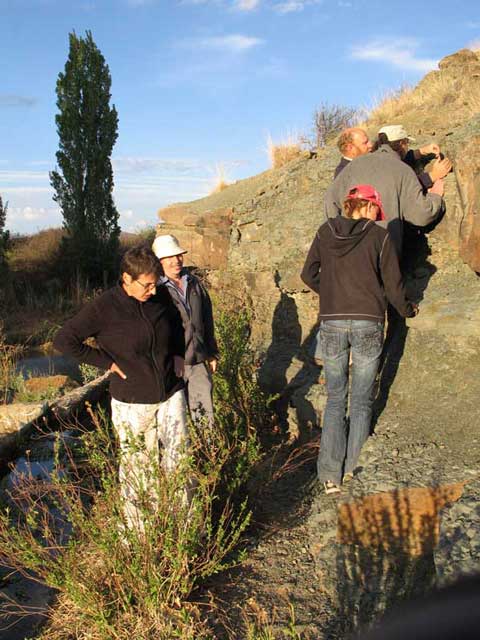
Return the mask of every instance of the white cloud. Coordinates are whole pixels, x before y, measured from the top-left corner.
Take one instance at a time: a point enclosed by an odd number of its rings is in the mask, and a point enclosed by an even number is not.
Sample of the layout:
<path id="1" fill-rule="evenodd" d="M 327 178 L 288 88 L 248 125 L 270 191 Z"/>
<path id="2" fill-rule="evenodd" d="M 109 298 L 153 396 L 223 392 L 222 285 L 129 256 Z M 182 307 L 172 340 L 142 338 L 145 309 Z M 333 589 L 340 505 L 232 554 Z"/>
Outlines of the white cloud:
<path id="1" fill-rule="evenodd" d="M 416 51 L 420 43 L 414 39 L 404 38 L 397 38 L 393 41 L 386 39 L 378 39 L 370 41 L 365 44 L 352 47 L 351 51 L 351 55 L 354 59 L 375 61 L 386 63 L 405 70 L 424 72 L 430 71 L 437 68 L 437 60 L 432 58 L 422 58 L 416 56 Z"/>
<path id="2" fill-rule="evenodd" d="M 227 9 L 233 9 L 239 11 L 249 12 L 257 9 L 263 5 L 281 15 L 302 11 L 309 6 L 322 4 L 325 0 L 269 0 L 265 3 L 264 0 L 179 0 L 180 4 L 201 5 L 210 5 L 223 7 Z M 340 6 L 352 6 L 351 2 L 339 1 Z M 149 0 L 131 0 L 132 3 L 136 2 L 143 3 Z"/>
<path id="3" fill-rule="evenodd" d="M 169 159 L 154 157 L 122 156 L 113 158 L 112 165 L 114 170 L 120 172 L 143 173 L 150 171 L 168 171 L 183 175 L 193 173 L 203 167 L 203 163 L 196 160 L 180 159 Z"/>
<path id="4" fill-rule="evenodd" d="M 241 34 L 229 34 L 229 35 L 200 38 L 193 38 L 188 40 L 184 40 L 181 44 L 186 47 L 191 48 L 199 48 L 215 50 L 223 50 L 232 53 L 242 53 L 264 43 L 264 40 L 258 38 Z"/>
<path id="5" fill-rule="evenodd" d="M 0 107 L 31 107 L 37 103 L 37 99 L 33 97 L 19 95 L 13 94 L 5 94 L 1 93 L 0 96 Z"/>
<path id="6" fill-rule="evenodd" d="M 279 14 L 284 14 L 301 11 L 304 9 L 304 2 L 301 0 L 287 0 L 286 2 L 282 2 L 275 5 L 275 9 Z"/>
<path id="7" fill-rule="evenodd" d="M 468 46 L 469 49 L 473 51 L 480 51 L 480 38 L 471 42 Z"/>
<path id="8" fill-rule="evenodd" d="M 324 0 L 283 0 L 285 1 L 278 2 L 273 5 L 273 9 L 279 14 L 283 15 L 295 12 L 303 11 L 307 6 L 322 4 Z"/>
<path id="9" fill-rule="evenodd" d="M 48 172 L 43 171 L 21 170 L 0 170 L 0 183 L 2 183 L 2 190 L 5 183 L 7 187 L 19 182 L 23 184 L 26 181 L 32 181 L 36 182 L 41 181 L 48 181 L 49 179 Z"/>
<path id="10" fill-rule="evenodd" d="M 260 0 L 235 0 L 235 5 L 234 3 L 235 8 L 236 8 L 241 11 L 251 11 L 255 9 L 259 6 L 260 2 Z"/>
<path id="11" fill-rule="evenodd" d="M 212 176 L 214 172 L 214 162 L 199 159 L 132 156 L 117 156 L 113 161 L 115 172 L 114 200 L 120 215 L 120 225 L 123 229 L 139 227 L 142 223 L 149 226 L 157 223 L 157 211 L 168 204 L 175 202 L 188 202 L 207 195 L 211 189 Z M 13 167 L 9 164 L 0 168 L 0 192 L 4 200 L 9 202 L 6 227 L 13 233 L 31 233 L 43 228 L 62 225 L 62 214 L 52 199 L 54 192 L 49 183 L 48 171 Z M 232 160 L 223 163 L 233 171 L 242 164 L 238 161 Z"/>
<path id="12" fill-rule="evenodd" d="M 59 208 L 49 207 L 43 207 L 26 206 L 22 207 L 9 207 L 7 213 L 7 229 L 13 220 L 17 226 L 23 222 L 41 221 L 45 223 L 44 226 L 50 226 L 61 224 L 61 216 Z"/>
<path id="13" fill-rule="evenodd" d="M 241 11 L 251 11 L 257 8 L 261 4 L 262 0 L 179 0 L 179 4 L 196 5 L 213 5 Z M 141 2 L 146 0 L 138 0 Z"/>

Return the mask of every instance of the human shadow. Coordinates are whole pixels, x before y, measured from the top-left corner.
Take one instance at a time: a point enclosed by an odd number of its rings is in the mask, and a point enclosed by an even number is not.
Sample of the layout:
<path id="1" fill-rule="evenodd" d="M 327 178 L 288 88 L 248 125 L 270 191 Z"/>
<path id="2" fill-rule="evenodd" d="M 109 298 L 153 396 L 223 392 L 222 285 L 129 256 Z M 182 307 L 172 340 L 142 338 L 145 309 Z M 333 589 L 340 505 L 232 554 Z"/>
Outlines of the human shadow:
<path id="1" fill-rule="evenodd" d="M 450 487 L 438 487 L 398 489 L 392 492 L 367 495 L 339 506 L 337 539 L 332 560 L 335 574 L 331 580 L 333 612 L 325 629 L 325 638 L 345 638 L 371 627 L 401 602 L 415 599 L 431 592 L 436 587 L 436 574 L 433 552 L 438 540 L 438 525 L 441 509 L 447 504 L 459 498 Z"/>
<path id="2" fill-rule="evenodd" d="M 281 277 L 277 269 L 273 276 L 276 287 L 280 290 L 280 298 L 276 305 L 272 318 L 271 341 L 263 359 L 259 372 L 259 381 L 262 387 L 272 393 L 282 393 L 287 384 L 287 372 L 301 343 L 301 328 L 298 317 L 298 312 L 294 298 L 280 288 Z"/>
<path id="3" fill-rule="evenodd" d="M 403 356 L 409 329 L 406 319 L 399 315 L 394 307 L 388 303 L 387 312 L 387 323 L 386 334 L 381 358 L 373 408 L 372 432 L 386 405 Z M 436 267 L 429 261 L 431 252 L 426 229 L 404 222 L 403 249 L 401 267 L 408 298 L 418 304 L 423 298 L 431 278 L 436 271 Z"/>

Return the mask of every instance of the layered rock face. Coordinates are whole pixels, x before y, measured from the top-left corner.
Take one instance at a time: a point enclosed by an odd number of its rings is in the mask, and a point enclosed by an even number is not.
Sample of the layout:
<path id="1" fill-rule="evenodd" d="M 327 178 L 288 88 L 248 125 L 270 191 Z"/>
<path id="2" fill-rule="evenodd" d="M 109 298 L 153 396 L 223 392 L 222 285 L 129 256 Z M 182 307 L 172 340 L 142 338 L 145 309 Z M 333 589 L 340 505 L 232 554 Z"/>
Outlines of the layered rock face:
<path id="1" fill-rule="evenodd" d="M 221 192 L 191 203 L 173 206 L 158 212 L 165 223 L 159 226 L 159 233 L 173 233 L 188 250 L 187 263 L 210 269 L 214 287 L 239 286 L 251 300 L 255 314 L 253 337 L 256 347 L 264 356 L 263 372 L 271 388 L 277 391 L 295 379 L 300 385 L 306 350 L 312 341 L 318 308 L 318 299 L 302 283 L 299 276 L 306 254 L 317 229 L 323 221 L 323 195 L 333 177 L 333 171 L 339 160 L 338 150 L 333 144 L 315 154 L 308 153 L 285 166 L 236 183 Z M 480 271 L 480 131 L 480 55 L 468 50 L 463 50 L 440 61 L 439 70 L 427 75 L 416 88 L 383 110 L 378 110 L 365 125 L 373 139 L 380 127 L 386 124 L 403 124 L 416 139 L 415 147 L 435 141 L 454 162 L 454 171 L 446 180 L 447 214 L 435 231 L 457 248 L 464 261 L 475 271 Z"/>

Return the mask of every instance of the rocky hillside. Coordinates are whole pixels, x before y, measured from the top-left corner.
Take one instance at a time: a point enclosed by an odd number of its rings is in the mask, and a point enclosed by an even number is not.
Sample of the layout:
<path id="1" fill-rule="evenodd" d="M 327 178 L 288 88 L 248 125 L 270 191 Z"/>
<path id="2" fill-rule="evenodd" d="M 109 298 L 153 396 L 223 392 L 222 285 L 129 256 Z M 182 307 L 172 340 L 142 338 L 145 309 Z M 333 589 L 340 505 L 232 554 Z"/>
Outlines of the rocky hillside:
<path id="1" fill-rule="evenodd" d="M 256 519 L 261 524 L 252 539 L 249 557 L 241 569 L 211 587 L 228 605 L 228 626 L 238 629 L 238 638 L 250 637 L 245 627 L 247 619 L 269 621 L 272 638 L 296 637 L 329 640 L 347 637 L 352 630 L 368 626 L 404 598 L 417 598 L 431 589 L 480 568 L 480 479 L 479 396 L 478 355 L 480 348 L 480 91 L 480 54 L 465 49 L 440 61 L 439 70 L 430 73 L 415 87 L 383 103 L 365 124 L 372 138 L 383 124 L 403 123 L 419 146 L 435 140 L 455 164 L 446 181 L 446 216 L 421 246 L 407 283 L 411 297 L 421 301 L 421 312 L 398 336 L 380 378 L 375 410 L 375 434 L 363 448 L 358 475 L 345 487 L 339 500 L 324 495 L 312 482 L 325 394 L 320 369 L 305 353 L 315 331 L 317 300 L 298 277 L 314 233 L 323 220 L 323 196 L 340 156 L 333 144 L 315 154 L 309 153 L 285 166 L 239 182 L 207 198 L 161 210 L 161 232 L 174 233 L 189 250 L 191 263 L 210 268 L 214 286 L 236 286 L 251 299 L 255 313 L 253 338 L 264 359 L 262 379 L 270 388 L 282 392 L 284 413 L 292 445 L 285 463 L 260 490 Z"/>
<path id="2" fill-rule="evenodd" d="M 189 250 L 190 262 L 213 270 L 213 283 L 228 280 L 244 286 L 253 303 L 256 313 L 254 340 L 267 357 L 265 375 L 272 388 L 279 388 L 298 373 L 301 362 L 294 363 L 315 322 L 317 301 L 300 281 L 299 274 L 307 250 L 316 230 L 323 220 L 323 197 L 339 158 L 338 150 L 333 144 L 316 154 L 306 153 L 300 158 L 277 170 L 271 170 L 231 185 L 223 191 L 190 203 L 171 206 L 159 212 L 162 233 L 174 233 Z M 405 91 L 380 106 L 365 125 L 372 137 L 386 123 L 403 123 L 416 139 L 418 146 L 435 140 L 454 162 L 454 172 L 446 180 L 447 215 L 437 230 L 455 248 L 474 271 L 480 271 L 480 84 L 480 54 L 469 50 L 462 50 L 441 60 L 438 70 L 428 74 L 415 89 Z"/>

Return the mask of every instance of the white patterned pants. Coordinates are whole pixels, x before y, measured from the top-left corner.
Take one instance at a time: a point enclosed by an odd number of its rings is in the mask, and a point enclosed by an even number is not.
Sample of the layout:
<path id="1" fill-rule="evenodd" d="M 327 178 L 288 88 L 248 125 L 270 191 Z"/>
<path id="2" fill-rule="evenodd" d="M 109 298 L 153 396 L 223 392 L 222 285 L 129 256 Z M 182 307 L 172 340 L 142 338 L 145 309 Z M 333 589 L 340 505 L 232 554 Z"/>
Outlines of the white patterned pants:
<path id="1" fill-rule="evenodd" d="M 125 504 L 125 516 L 129 527 L 144 530 L 143 521 L 139 504 L 139 495 L 146 491 L 151 480 L 152 455 L 158 457 L 161 443 L 162 447 L 161 465 L 166 473 L 173 473 L 179 465 L 182 455 L 186 453 L 188 437 L 185 394 L 182 388 L 164 402 L 149 404 L 123 403 L 112 398 L 111 403 L 113 424 L 120 442 L 120 461 L 119 476 L 122 494 Z M 189 496 L 185 495 L 181 502 L 189 502 Z"/>

